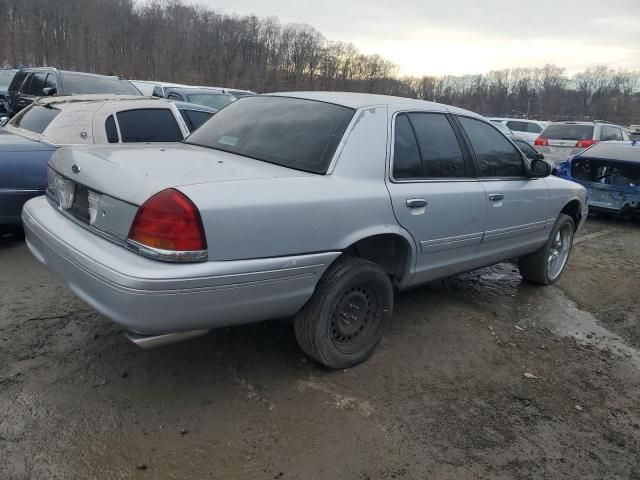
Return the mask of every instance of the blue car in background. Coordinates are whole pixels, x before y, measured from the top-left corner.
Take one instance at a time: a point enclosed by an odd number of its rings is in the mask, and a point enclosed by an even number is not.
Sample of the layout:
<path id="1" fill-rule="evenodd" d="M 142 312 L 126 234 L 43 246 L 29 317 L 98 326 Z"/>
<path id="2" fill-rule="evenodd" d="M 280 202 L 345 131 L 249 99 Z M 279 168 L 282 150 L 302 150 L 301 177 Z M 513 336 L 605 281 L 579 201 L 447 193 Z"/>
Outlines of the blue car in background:
<path id="1" fill-rule="evenodd" d="M 15 116 L 4 128 L 0 128 L 0 230 L 7 230 L 21 223 L 22 206 L 28 199 L 45 194 L 46 168 L 49 158 L 58 148 L 69 145 L 94 144 L 110 144 L 144 142 L 180 142 L 214 114 L 217 110 L 197 105 L 174 102 L 163 99 L 139 96 L 99 95 L 84 95 L 80 96 L 52 97 L 41 98 Z"/>
<path id="2" fill-rule="evenodd" d="M 6 101 L 8 89 L 15 75 L 18 70 L 14 69 L 0 69 L 0 116 L 8 115 L 8 110 Z"/>
<path id="3" fill-rule="evenodd" d="M 589 209 L 616 215 L 625 214 L 640 215 L 640 141 L 615 141 L 598 143 L 566 161 L 560 164 L 557 170 L 557 176 L 579 183 L 587 189 Z"/>

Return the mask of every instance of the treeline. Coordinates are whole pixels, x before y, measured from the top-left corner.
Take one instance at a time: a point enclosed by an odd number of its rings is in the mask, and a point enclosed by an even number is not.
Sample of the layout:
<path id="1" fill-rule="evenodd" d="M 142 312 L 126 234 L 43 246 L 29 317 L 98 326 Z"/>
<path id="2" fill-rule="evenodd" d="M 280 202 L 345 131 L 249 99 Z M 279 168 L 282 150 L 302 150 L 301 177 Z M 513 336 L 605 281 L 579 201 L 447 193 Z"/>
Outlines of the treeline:
<path id="1" fill-rule="evenodd" d="M 502 70 L 483 75 L 398 78 L 398 67 L 378 55 L 363 55 L 353 45 L 328 40 L 309 25 L 283 25 L 275 18 L 227 15 L 199 6 L 183 4 L 181 0 L 154 0 L 143 2 L 132 0 L 2 0 L 0 11 L 0 64 L 48 65 L 66 69 L 121 75 L 127 78 L 160 80 L 203 85 L 221 85 L 263 92 L 290 90 L 339 90 L 380 93 L 412 97 L 452 104 L 486 114 L 551 119 L 605 119 L 625 124 L 640 123 L 640 72 L 616 72 L 597 66 L 568 79 L 563 69 L 550 65 L 543 68 Z"/>

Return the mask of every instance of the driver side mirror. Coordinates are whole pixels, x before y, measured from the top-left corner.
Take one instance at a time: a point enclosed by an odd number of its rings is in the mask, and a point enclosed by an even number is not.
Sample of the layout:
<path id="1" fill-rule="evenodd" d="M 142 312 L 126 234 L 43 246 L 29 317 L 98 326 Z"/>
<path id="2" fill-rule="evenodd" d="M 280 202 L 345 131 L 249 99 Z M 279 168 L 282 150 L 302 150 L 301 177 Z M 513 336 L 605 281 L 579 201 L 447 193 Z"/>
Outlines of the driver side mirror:
<path id="1" fill-rule="evenodd" d="M 0 117 L 0 127 L 2 127 L 6 126 L 9 121 L 9 117 L 7 116 L 4 116 Z"/>
<path id="2" fill-rule="evenodd" d="M 47 96 L 52 96 L 56 95 L 57 91 L 57 89 L 53 87 L 44 87 L 42 91 L 44 96 L 49 97 Z"/>
<path id="3" fill-rule="evenodd" d="M 549 176 L 552 174 L 553 168 L 551 164 L 545 160 L 541 159 L 534 159 L 531 163 L 530 177 L 535 178 L 544 178 Z"/>

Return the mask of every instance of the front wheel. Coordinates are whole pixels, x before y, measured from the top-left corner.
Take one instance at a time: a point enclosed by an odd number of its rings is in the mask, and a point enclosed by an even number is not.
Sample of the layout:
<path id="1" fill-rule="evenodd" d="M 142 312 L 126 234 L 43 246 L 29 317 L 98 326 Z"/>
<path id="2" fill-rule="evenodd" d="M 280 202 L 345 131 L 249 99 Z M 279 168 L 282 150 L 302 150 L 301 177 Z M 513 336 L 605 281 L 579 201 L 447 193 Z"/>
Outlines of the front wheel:
<path id="1" fill-rule="evenodd" d="M 381 339 L 391 320 L 393 305 L 393 287 L 387 274 L 375 263 L 356 257 L 347 257 L 337 261 L 325 274 L 319 282 L 312 298 L 294 318 L 295 335 L 301 348 L 311 357 L 330 368 L 339 369 L 351 367 L 363 361 L 369 356 Z"/>
<path id="2" fill-rule="evenodd" d="M 559 279 L 567 264 L 572 248 L 575 229 L 575 225 L 573 219 L 569 216 L 565 214 L 560 214 L 548 240 L 540 250 L 532 254 L 520 258 L 519 263 L 519 269 L 521 274 L 524 279 L 530 282 L 543 285 L 548 285 L 554 283 Z"/>

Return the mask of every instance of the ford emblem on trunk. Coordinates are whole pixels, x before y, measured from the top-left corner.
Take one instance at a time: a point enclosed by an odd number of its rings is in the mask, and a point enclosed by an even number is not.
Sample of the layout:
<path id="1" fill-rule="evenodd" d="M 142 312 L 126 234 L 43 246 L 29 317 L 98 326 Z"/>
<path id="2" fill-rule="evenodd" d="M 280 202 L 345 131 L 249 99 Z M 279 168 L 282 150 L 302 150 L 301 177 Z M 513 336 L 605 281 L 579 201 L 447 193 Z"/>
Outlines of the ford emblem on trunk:
<path id="1" fill-rule="evenodd" d="M 77 173 L 76 174 L 80 172 L 80 169 L 78 165 L 75 164 L 71 166 L 73 167 L 71 168 L 73 173 Z"/>

